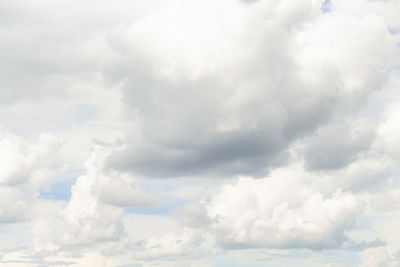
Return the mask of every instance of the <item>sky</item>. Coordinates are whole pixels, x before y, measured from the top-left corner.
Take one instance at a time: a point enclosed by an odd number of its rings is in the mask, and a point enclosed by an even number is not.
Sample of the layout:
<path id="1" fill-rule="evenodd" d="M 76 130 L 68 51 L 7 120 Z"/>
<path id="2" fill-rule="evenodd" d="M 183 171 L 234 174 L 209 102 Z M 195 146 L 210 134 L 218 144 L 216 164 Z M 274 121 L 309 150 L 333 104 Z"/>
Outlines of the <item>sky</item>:
<path id="1" fill-rule="evenodd" d="M 394 0 L 135 0 L 35 0 L 0 0 L 0 267 L 139 267 L 162 266 L 170 267 L 353 266 L 373 267 L 400 266 L 400 68 L 400 0 Z"/>

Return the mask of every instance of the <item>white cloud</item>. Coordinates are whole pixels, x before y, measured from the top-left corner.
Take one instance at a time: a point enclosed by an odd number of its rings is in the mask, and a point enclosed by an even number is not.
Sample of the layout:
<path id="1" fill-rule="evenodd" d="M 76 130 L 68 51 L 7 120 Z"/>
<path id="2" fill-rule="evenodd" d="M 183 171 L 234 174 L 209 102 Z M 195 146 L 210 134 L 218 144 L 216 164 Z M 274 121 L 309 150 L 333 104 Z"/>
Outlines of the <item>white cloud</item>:
<path id="1" fill-rule="evenodd" d="M 346 238 L 346 233 L 354 226 L 355 220 L 363 211 L 363 204 L 361 199 L 349 193 L 345 193 L 339 190 L 328 195 L 324 195 L 307 183 L 307 179 L 302 178 L 301 173 L 282 171 L 272 172 L 271 177 L 257 180 L 250 178 L 240 178 L 236 184 L 223 186 L 219 193 L 213 195 L 209 201 L 205 201 L 204 205 L 207 212 L 206 215 L 211 222 L 209 227 L 216 237 L 218 243 L 224 247 L 231 248 L 265 247 L 276 248 L 312 248 L 317 249 L 338 247 Z"/>
<path id="2" fill-rule="evenodd" d="M 52 164 L 56 158 L 57 152 L 60 147 L 60 141 L 54 136 L 47 134 L 41 135 L 38 141 L 30 143 L 15 135 L 8 134 L 4 134 L 0 141 L 0 182 L 4 185 L 11 185 L 28 182 L 32 175 L 36 174 L 34 178 L 38 176 L 35 172 L 45 171 L 47 169 L 51 169 Z M 40 183 L 39 179 L 43 179 L 43 177 L 34 180 L 33 183 Z"/>
<path id="3" fill-rule="evenodd" d="M 83 255 L 83 256 L 79 261 L 79 263 L 73 264 L 70 266 L 81 267 L 111 267 L 116 266 L 116 262 L 96 252 L 90 252 Z"/>
<path id="4" fill-rule="evenodd" d="M 110 43 L 117 56 L 105 73 L 109 79 L 124 83 L 122 88 L 126 112 L 132 126 L 126 139 L 128 147 L 124 151 L 112 154 L 110 166 L 142 175 L 162 177 L 195 175 L 226 176 L 244 174 L 263 177 L 271 167 L 287 164 L 287 149 L 293 142 L 311 134 L 319 127 L 328 124 L 332 118 L 353 117 L 365 102 L 369 93 L 383 85 L 385 62 L 396 49 L 396 38 L 388 32 L 384 19 L 374 14 L 361 18 L 344 12 L 334 15 L 322 15 L 317 2 L 306 1 L 273 3 L 269 1 L 259 1 L 246 7 L 238 2 L 227 1 L 222 5 L 206 1 L 201 3 L 176 1 L 141 20 L 122 28 L 112 37 Z M 368 134 L 362 131 L 361 135 L 349 137 L 349 145 L 342 143 L 340 152 L 342 159 L 331 162 L 332 168 L 353 161 L 358 152 L 348 151 L 368 148 Z"/>
<path id="5" fill-rule="evenodd" d="M 34 194 L 33 192 L 41 187 L 46 186 L 51 180 L 51 174 L 55 173 L 59 168 L 56 166 L 57 162 L 58 150 L 61 145 L 60 141 L 54 136 L 49 134 L 42 134 L 37 141 L 28 141 L 15 135 L 3 132 L 0 138 L 0 223 L 11 223 L 24 221 L 30 219 L 33 214 L 30 204 Z"/>
<path id="6" fill-rule="evenodd" d="M 103 149 L 98 148 L 87 161 L 85 165 L 87 169 L 86 175 L 80 176 L 71 189 L 71 199 L 65 211 L 65 220 L 69 227 L 69 232 L 63 236 L 63 242 L 70 243 L 88 243 L 103 240 L 109 240 L 116 239 L 121 235 L 123 230 L 120 219 L 123 210 L 102 204 L 99 200 L 95 190 L 98 182 L 100 185 L 102 181 L 102 167 L 104 159 L 108 152 Z"/>
<path id="7" fill-rule="evenodd" d="M 159 199 L 146 193 L 140 188 L 133 189 L 129 183 L 130 181 L 125 181 L 116 173 L 110 173 L 110 175 L 104 172 L 104 161 L 110 153 L 110 149 L 99 146 L 97 146 L 85 164 L 87 174 L 78 177 L 71 189 L 71 199 L 65 211 L 65 220 L 69 227 L 70 232 L 62 237 L 62 242 L 80 243 L 93 242 L 104 240 L 118 240 L 124 232 L 121 218 L 123 211 L 120 207 L 153 207 L 159 205 Z"/>
<path id="8" fill-rule="evenodd" d="M 30 209 L 25 196 L 20 190 L 8 187 L 3 187 L 3 185 L 0 189 L 0 223 L 10 223 L 19 222 L 28 219 L 30 215 Z"/>
<path id="9" fill-rule="evenodd" d="M 115 206 L 124 207 L 156 207 L 160 205 L 160 201 L 156 198 L 148 194 L 139 188 L 133 188 L 127 183 L 122 182 L 117 180 L 111 180 L 103 189 L 100 195 L 100 197 L 104 202 Z"/>
<path id="10" fill-rule="evenodd" d="M 192 257 L 210 255 L 212 254 L 210 244 L 203 245 L 207 242 L 207 236 L 197 231 L 188 228 L 184 228 L 181 232 L 177 233 L 173 232 L 169 232 L 164 234 L 160 236 L 154 236 L 148 239 L 144 245 L 144 252 L 140 252 L 134 253 L 134 257 L 138 259 L 158 259 L 156 258 L 166 259 L 170 258 L 175 259 L 180 257 L 178 256 L 192 255 Z"/>
<path id="11" fill-rule="evenodd" d="M 0 235 L 1 265 L 10 266 L 36 265 L 89 266 L 204 266 L 241 264 L 245 265 L 312 266 L 343 264 L 367 266 L 397 266 L 399 261 L 396 252 L 400 250 L 398 234 L 400 134 L 399 122 L 400 6 L 397 0 L 331 0 L 329 13 L 320 11 L 323 0 L 276 1 L 208 0 L 96 1 L 83 1 L 16 0 L 0 3 L 0 109 Z"/>

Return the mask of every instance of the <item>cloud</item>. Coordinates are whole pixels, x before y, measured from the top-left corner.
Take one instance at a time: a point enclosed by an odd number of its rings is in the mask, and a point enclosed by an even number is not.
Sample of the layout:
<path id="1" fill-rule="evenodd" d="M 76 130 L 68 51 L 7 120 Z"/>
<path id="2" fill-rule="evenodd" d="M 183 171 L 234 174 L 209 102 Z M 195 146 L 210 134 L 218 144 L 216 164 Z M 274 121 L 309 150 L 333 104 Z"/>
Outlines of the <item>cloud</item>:
<path id="1" fill-rule="evenodd" d="M 350 122 L 332 123 L 320 129 L 316 132 L 315 136 L 311 138 L 305 150 L 305 157 L 306 165 L 310 170 L 333 169 L 338 169 L 346 166 L 356 160 L 360 153 L 367 151 L 373 140 L 373 130 L 368 129 L 368 125 L 357 125 L 354 119 L 349 126 Z"/>
<path id="2" fill-rule="evenodd" d="M 30 219 L 34 214 L 30 206 L 33 196 L 33 192 L 49 183 L 52 174 L 58 170 L 57 163 L 58 150 L 61 146 L 60 140 L 51 134 L 42 134 L 37 140 L 29 141 L 15 135 L 8 133 L 1 133 L 0 138 L 0 224 L 22 222 Z"/>
<path id="3" fill-rule="evenodd" d="M 175 259 L 180 255 L 195 255 L 202 251 L 187 252 L 195 247 L 202 247 L 215 252 L 222 249 L 228 250 L 253 249 L 290 249 L 295 248 L 316 250 L 342 248 L 351 249 L 378 246 L 385 244 L 380 240 L 375 242 L 355 241 L 348 237 L 348 233 L 356 229 L 356 223 L 359 217 L 364 214 L 366 201 L 365 197 L 341 190 L 339 186 L 346 186 L 350 188 L 358 188 L 359 175 L 353 172 L 357 171 L 358 165 L 330 175 L 321 175 L 317 173 L 310 173 L 303 169 L 299 163 L 287 168 L 274 170 L 268 177 L 258 178 L 243 177 L 232 183 L 224 184 L 220 187 L 207 194 L 203 194 L 200 201 L 186 204 L 183 209 L 182 222 L 187 232 L 203 237 L 193 245 L 188 236 L 173 231 L 163 235 L 159 234 L 147 240 L 144 244 L 145 252 L 138 252 L 138 256 L 151 259 L 161 257 Z M 337 184 L 333 181 L 340 178 L 344 179 Z M 183 241 L 184 247 L 180 247 Z"/>
<path id="4" fill-rule="evenodd" d="M 102 163 L 107 152 L 99 148 L 91 156 L 86 162 L 87 174 L 79 177 L 76 181 L 71 190 L 71 199 L 65 211 L 65 220 L 69 227 L 69 232 L 63 236 L 62 240 L 66 243 L 89 243 L 102 240 L 114 240 L 119 238 L 123 230 L 120 220 L 122 210 L 102 204 L 99 200 L 95 190 L 97 183 L 101 183 L 102 173 Z"/>
<path id="5" fill-rule="evenodd" d="M 159 199 L 146 193 L 140 188 L 133 189 L 128 181 L 123 181 L 118 174 L 112 174 L 108 175 L 104 171 L 104 162 L 111 150 L 98 145 L 94 150 L 85 164 L 87 171 L 85 175 L 78 177 L 71 190 L 71 198 L 65 211 L 65 221 L 69 228 L 69 232 L 62 237 L 61 241 L 67 243 L 81 243 L 114 240 L 118 240 L 124 231 L 121 219 L 123 212 L 122 207 L 153 207 L 159 205 Z"/>
<path id="6" fill-rule="evenodd" d="M 362 262 L 360 266 L 365 267 L 394 266 L 398 266 L 399 259 L 390 253 L 388 251 L 386 247 L 379 247 L 375 248 L 369 248 L 365 250 L 360 253 L 361 255 Z"/>
<path id="7" fill-rule="evenodd" d="M 246 175 L 263 177 L 273 167 L 287 165 L 289 147 L 295 141 L 310 135 L 333 119 L 351 116 L 362 107 L 369 93 L 382 85 L 386 77 L 377 70 L 383 69 L 386 56 L 383 49 L 394 50 L 396 40 L 388 33 L 383 19 L 373 15 L 362 18 L 353 17 L 347 14 L 326 17 L 322 15 L 317 4 L 309 1 L 299 1 L 294 5 L 285 1 L 275 4 L 269 1 L 260 1 L 245 7 L 238 2 L 228 1 L 221 5 L 206 1 L 201 3 L 201 8 L 194 2 L 183 4 L 177 0 L 167 8 L 161 8 L 144 19 L 123 27 L 109 38 L 116 57 L 103 72 L 109 80 L 121 83 L 127 121 L 126 149 L 112 154 L 108 164 L 113 168 L 146 176 L 167 177 L 195 175 L 219 176 Z M 323 149 L 307 153 L 311 168 L 336 168 L 353 161 L 357 150 L 368 147 L 368 137 L 356 138 L 357 144 L 352 144 L 351 137 L 342 136 L 350 142 L 337 147 L 338 159 L 325 164 L 317 153 L 325 153 Z M 343 135 L 350 134 L 340 130 Z"/>
<path id="8" fill-rule="evenodd" d="M 60 148 L 61 142 L 56 137 L 49 134 L 42 134 L 36 142 L 29 143 L 16 135 L 8 134 L 4 134 L 0 141 L 0 183 L 4 185 L 13 185 L 26 182 L 38 171 L 45 169 L 51 169 L 51 165 L 59 148 Z"/>
<path id="9" fill-rule="evenodd" d="M 117 180 L 111 180 L 110 183 L 105 186 L 100 194 L 100 198 L 106 203 L 116 206 L 123 207 L 156 207 L 160 205 L 160 200 L 153 196 L 147 193 L 140 189 L 134 189 L 128 184 Z"/>
<path id="10" fill-rule="evenodd" d="M 395 32 L 400 26 L 398 1 L 347 0 L 343 1 L 305 0 L 293 1 L 245 0 L 95 1 L 83 1 L 17 0 L 0 2 L 0 110 L 0 234 L 1 266 L 55 265 L 66 266 L 220 266 L 231 265 L 321 266 L 326 265 L 395 266 L 399 263 L 398 212 L 400 206 L 399 171 L 400 154 L 399 103 L 400 35 Z"/>
<path id="11" fill-rule="evenodd" d="M 25 196 L 20 190 L 12 188 L 1 186 L 0 189 L 0 224 L 5 223 L 11 223 L 20 222 L 28 219 L 31 214 L 30 209 Z M 12 203 L 12 205 L 9 204 Z"/>
<path id="12" fill-rule="evenodd" d="M 335 185 L 346 189 L 356 193 L 363 192 L 376 192 L 382 189 L 386 184 L 393 176 L 393 166 L 390 161 L 386 159 L 376 158 L 365 158 L 352 163 L 348 167 L 330 174 L 326 177 L 329 181 L 328 185 L 332 186 Z"/>
<path id="13" fill-rule="evenodd" d="M 399 136 L 400 132 L 399 121 L 400 109 L 399 102 L 395 102 L 390 105 L 390 104 L 386 106 L 385 116 L 383 120 L 380 124 L 377 130 L 377 135 L 378 135 L 375 146 L 378 151 L 381 151 L 391 156 L 389 157 L 397 162 L 400 158 L 400 152 L 399 147 L 400 141 Z"/>
<path id="14" fill-rule="evenodd" d="M 277 171 L 269 178 L 257 180 L 250 178 L 240 178 L 236 184 L 223 186 L 221 190 L 204 203 L 208 218 L 211 222 L 210 227 L 220 245 L 227 248 L 247 248 L 256 247 L 279 248 L 307 248 L 318 249 L 339 247 L 346 239 L 346 233 L 354 226 L 355 220 L 363 211 L 362 201 L 352 194 L 343 192 L 339 190 L 330 194 L 325 195 L 306 183 L 306 179 L 299 177 L 294 173 Z"/>
<path id="15" fill-rule="evenodd" d="M 202 246 L 204 236 L 200 233 L 191 229 L 184 229 L 179 233 L 168 232 L 161 236 L 155 236 L 148 239 L 144 245 L 144 252 L 138 252 L 133 255 L 137 259 L 145 258 L 144 259 L 171 258 L 187 255 L 190 254 L 194 256 L 199 253 L 205 255 Z"/>
<path id="16" fill-rule="evenodd" d="M 344 248 L 350 250 L 357 250 L 355 251 L 365 250 L 369 248 L 374 248 L 384 246 L 386 245 L 386 243 L 379 239 L 375 239 L 375 240 L 367 242 L 366 241 L 358 242 L 351 241 L 345 244 Z"/>

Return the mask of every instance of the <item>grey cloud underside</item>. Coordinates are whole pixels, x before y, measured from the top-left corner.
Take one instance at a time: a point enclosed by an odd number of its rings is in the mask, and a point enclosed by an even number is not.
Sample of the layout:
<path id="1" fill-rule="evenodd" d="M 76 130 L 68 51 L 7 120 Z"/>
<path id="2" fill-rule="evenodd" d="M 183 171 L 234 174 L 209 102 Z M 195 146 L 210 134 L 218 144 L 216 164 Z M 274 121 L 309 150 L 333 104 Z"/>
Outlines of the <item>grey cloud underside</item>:
<path id="1" fill-rule="evenodd" d="M 127 137 L 128 148 L 112 155 L 109 162 L 110 167 L 146 175 L 163 177 L 202 174 L 223 176 L 236 175 L 244 175 L 261 176 L 266 174 L 269 168 L 286 164 L 288 157 L 287 149 L 291 143 L 310 134 L 318 127 L 328 122 L 337 111 L 338 89 L 333 85 L 312 85 L 295 78 L 283 77 L 281 81 L 261 72 L 256 74 L 254 78 L 259 84 L 254 85 L 249 80 L 249 87 L 244 84 L 236 85 L 232 82 L 223 81 L 224 77 L 217 79 L 213 77 L 207 77 L 201 80 L 189 81 L 176 85 L 151 77 L 137 79 L 134 73 L 124 87 L 125 102 L 127 107 L 127 116 L 137 114 L 141 129 L 139 138 L 135 132 Z M 316 97 L 307 94 L 308 89 L 319 90 L 319 86 L 329 87 L 333 90 Z M 239 105 L 231 105 L 230 101 L 239 101 Z"/>
<path id="2" fill-rule="evenodd" d="M 311 138 L 308 146 L 305 151 L 306 167 L 311 170 L 332 170 L 339 169 L 346 166 L 350 163 L 355 161 L 359 157 L 360 153 L 367 151 L 373 139 L 373 135 L 370 130 L 366 129 L 357 133 L 352 128 L 352 126 L 345 122 L 331 124 L 328 126 L 323 128 Z"/>
<path id="3" fill-rule="evenodd" d="M 191 113 L 187 101 L 196 106 L 199 98 L 194 98 L 181 100 L 187 104 L 181 105 L 181 101 L 166 102 L 169 106 L 165 111 L 153 104 L 152 112 L 159 110 L 157 115 L 143 113 L 143 121 L 144 143 L 131 142 L 131 147 L 121 152 L 114 153 L 110 160 L 110 166 L 152 176 L 175 176 L 197 174 L 214 174 L 219 176 L 245 174 L 256 176 L 265 175 L 270 167 L 286 164 L 288 154 L 286 150 L 290 143 L 300 136 L 316 127 L 318 116 L 326 118 L 328 112 L 315 108 L 297 115 L 303 118 L 303 125 L 292 118 L 293 123 L 289 122 L 285 125 L 272 125 L 276 122 L 270 120 L 271 114 L 256 106 L 249 112 L 258 114 L 257 120 L 247 121 L 246 117 L 241 121 L 242 125 L 239 129 L 218 132 L 215 120 L 220 116 L 219 106 L 213 107 L 208 103 L 199 103 L 206 106 Z M 316 113 L 319 115 L 309 114 L 307 117 L 307 113 Z M 284 109 L 277 112 L 285 113 Z"/>
<path id="4" fill-rule="evenodd" d="M 222 9 L 213 9 L 213 16 L 206 12 L 199 17 L 190 17 L 192 10 L 188 10 L 184 22 L 172 20 L 169 16 L 149 17 L 139 23 L 133 23 L 111 37 L 109 42 L 115 56 L 103 70 L 104 75 L 109 82 L 121 85 L 127 129 L 126 148 L 112 154 L 108 162 L 108 167 L 148 176 L 166 177 L 188 175 L 214 175 L 219 176 L 242 175 L 263 176 L 270 168 L 287 164 L 289 146 L 295 142 L 316 134 L 318 129 L 330 123 L 334 119 L 352 118 L 364 104 L 370 92 L 381 87 L 386 77 L 381 73 L 376 71 L 381 57 L 374 45 L 379 43 L 379 37 L 370 41 L 365 33 L 369 20 L 357 22 L 354 32 L 359 36 L 351 46 L 336 41 L 329 46 L 316 37 L 313 27 L 317 30 L 327 27 L 322 34 L 328 34 L 327 39 L 338 40 L 342 32 L 347 34 L 345 25 L 331 24 L 323 20 L 314 23 L 311 6 L 298 4 L 303 14 L 294 9 L 288 14 L 271 13 L 272 3 L 258 1 L 241 10 L 234 19 L 226 15 Z M 306 144 L 306 166 L 313 170 L 342 168 L 355 160 L 361 151 L 366 150 L 373 138 L 352 136 L 338 129 L 328 129 L 329 135 L 312 138 Z M 227 20 L 222 23 L 216 23 L 214 28 L 208 25 L 220 20 L 220 15 Z M 221 42 L 210 43 L 216 36 L 222 38 Z M 356 67 L 357 72 L 350 71 L 349 65 Z M 376 27 L 378 32 L 386 29 Z M 272 19 L 265 20 L 266 15 Z"/>
<path id="5" fill-rule="evenodd" d="M 317 81 L 308 81 L 298 74 L 301 69 L 295 65 L 291 55 L 279 48 L 277 44 L 266 43 L 266 51 L 263 58 L 246 58 L 250 63 L 233 70 L 228 67 L 222 67 L 212 75 L 203 75 L 197 78 L 178 77 L 177 81 L 159 75 L 157 63 L 147 62 L 137 55 L 140 51 L 127 52 L 116 51 L 128 59 L 119 64 L 120 79 L 125 81 L 123 89 L 127 121 L 133 128 L 127 138 L 128 147 L 122 151 L 114 153 L 107 164 L 113 168 L 145 175 L 162 177 L 205 174 L 223 176 L 243 174 L 257 176 L 265 175 L 271 167 L 283 165 L 287 162 L 287 148 L 292 142 L 308 135 L 321 125 L 327 123 L 330 119 L 341 107 L 337 104 L 340 88 L 340 78 L 329 70 L 322 70 Z M 287 75 L 281 76 L 278 69 L 286 69 Z M 281 41 L 283 46 L 294 37 L 289 36 L 287 40 Z M 323 80 L 329 76 L 329 83 Z M 133 122 L 136 115 L 138 122 Z M 109 76 L 115 80 L 119 77 Z M 231 61 L 241 61 L 235 58 Z"/>
<path id="6" fill-rule="evenodd" d="M 211 137 L 209 143 L 203 144 L 194 142 L 194 143 L 182 149 L 172 146 L 163 146 L 152 145 L 148 147 L 135 147 L 135 151 L 125 151 L 114 154 L 110 160 L 110 165 L 115 166 L 123 170 L 132 170 L 139 173 L 152 176 L 173 176 L 197 174 L 233 175 L 238 174 L 250 174 L 256 176 L 261 176 L 267 171 L 268 167 L 283 164 L 287 159 L 287 154 L 282 150 L 282 146 L 286 146 L 289 142 L 285 139 L 273 138 L 268 139 L 268 132 L 260 130 L 245 132 L 237 132 L 215 135 Z"/>

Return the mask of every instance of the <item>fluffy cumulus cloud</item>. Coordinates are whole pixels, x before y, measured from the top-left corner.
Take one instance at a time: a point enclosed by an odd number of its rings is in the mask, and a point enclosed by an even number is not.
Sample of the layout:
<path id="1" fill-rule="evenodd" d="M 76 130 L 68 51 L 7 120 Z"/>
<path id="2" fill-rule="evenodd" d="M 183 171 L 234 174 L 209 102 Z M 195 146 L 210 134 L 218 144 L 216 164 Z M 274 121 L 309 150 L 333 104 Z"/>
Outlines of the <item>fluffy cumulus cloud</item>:
<path id="1" fill-rule="evenodd" d="M 313 181 L 317 179 L 329 179 L 325 177 L 311 176 L 294 166 L 289 170 L 276 170 L 268 177 L 261 179 L 255 179 L 248 177 L 242 177 L 233 184 L 225 185 L 218 191 L 207 196 L 197 203 L 187 204 L 184 210 L 184 224 L 206 236 L 211 235 L 214 245 L 227 249 L 243 249 L 264 247 L 271 248 L 310 248 L 315 249 L 336 248 L 341 246 L 348 240 L 347 233 L 354 228 L 357 217 L 364 212 L 365 201 L 360 197 L 333 187 L 329 189 L 323 188 Z"/>
<path id="2" fill-rule="evenodd" d="M 244 6 L 240 3 L 192 3 L 176 4 L 121 29 L 110 42 L 117 56 L 111 78 L 123 81 L 124 102 L 129 114 L 137 114 L 138 118 L 133 123 L 127 148 L 111 156 L 111 166 L 141 174 L 164 177 L 186 175 L 194 173 L 220 176 L 241 174 L 264 175 L 270 167 L 285 164 L 287 160 L 287 150 L 291 143 L 312 133 L 320 126 L 337 117 L 344 116 L 346 112 L 359 109 L 369 92 L 380 87 L 384 80 L 381 70 L 387 56 L 382 52 L 395 48 L 395 39 L 388 34 L 384 21 L 379 17 L 357 18 L 343 15 L 343 21 L 335 17 L 321 17 L 319 4 L 308 1 L 300 1 L 294 5 L 284 2 L 259 1 L 249 6 Z M 312 167 L 335 167 L 352 158 L 351 152 L 347 159 L 317 164 L 312 155 L 308 158 Z M 368 139 L 362 143 L 353 145 L 355 150 L 368 144 Z"/>
<path id="3" fill-rule="evenodd" d="M 38 141 L 34 142 L 26 142 L 18 136 L 6 133 L 1 137 L 0 144 L 0 160 L 2 164 L 0 168 L 0 180 L 2 185 L 11 185 L 20 184 L 26 182 L 38 172 L 44 172 L 44 169 L 51 169 L 57 154 L 57 151 L 60 145 L 59 139 L 58 141 L 56 137 L 48 134 L 44 134 L 40 136 Z"/>
<path id="4" fill-rule="evenodd" d="M 78 242 L 83 244 L 101 240 L 117 240 L 123 233 L 124 229 L 121 221 L 122 207 L 153 207 L 158 205 L 159 200 L 155 197 L 146 193 L 141 188 L 135 189 L 127 182 L 122 182 L 119 176 L 113 175 L 108 175 L 103 172 L 104 161 L 109 153 L 106 148 L 97 147 L 92 153 L 85 164 L 87 170 L 86 174 L 77 178 L 75 183 L 71 188 L 71 198 L 65 210 L 64 218 L 69 230 L 67 234 L 61 237 L 61 242 L 70 243 Z"/>
<path id="5" fill-rule="evenodd" d="M 58 169 L 55 165 L 57 162 L 57 150 L 60 146 L 59 140 L 54 136 L 47 134 L 41 135 L 38 140 L 32 141 L 27 141 L 15 135 L 8 133 L 2 133 L 0 141 L 0 189 L 1 193 L 0 210 L 0 223 L 10 223 L 23 221 L 29 218 L 31 214 L 29 203 L 32 199 L 34 190 L 45 187 L 53 174 Z"/>
<path id="6" fill-rule="evenodd" d="M 293 179 L 284 177 L 275 177 L 270 179 L 258 180 L 242 178 L 236 184 L 223 187 L 220 193 L 216 195 L 206 207 L 207 213 L 209 217 L 218 242 L 225 247 L 242 248 L 257 247 L 294 248 L 308 247 L 319 249 L 339 246 L 346 239 L 345 234 L 354 224 L 356 218 L 362 211 L 362 204 L 357 197 L 339 190 L 327 196 L 304 185 L 297 185 Z"/>
<path id="7" fill-rule="evenodd" d="M 95 189 L 97 185 L 102 183 L 101 178 L 101 163 L 102 157 L 101 152 L 96 151 L 91 156 L 86 163 L 87 173 L 88 174 L 78 177 L 71 189 L 71 199 L 65 211 L 65 220 L 69 226 L 71 231 L 64 238 L 66 242 L 89 242 L 93 240 L 105 240 L 118 238 L 122 231 L 121 223 L 118 220 L 120 216 L 121 210 L 117 209 L 101 204 L 96 194 Z"/>
<path id="8" fill-rule="evenodd" d="M 0 2 L 0 204 L 0 265 L 9 266 L 266 266 L 398 266 L 400 249 L 397 225 L 400 206 L 400 121 L 400 47 L 400 4 L 398 0 L 302 0 L 296 1 L 246 0 L 96 1 L 17 1 Z"/>

